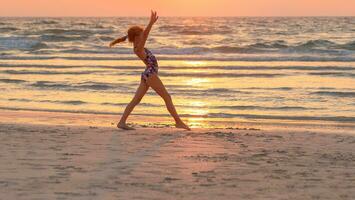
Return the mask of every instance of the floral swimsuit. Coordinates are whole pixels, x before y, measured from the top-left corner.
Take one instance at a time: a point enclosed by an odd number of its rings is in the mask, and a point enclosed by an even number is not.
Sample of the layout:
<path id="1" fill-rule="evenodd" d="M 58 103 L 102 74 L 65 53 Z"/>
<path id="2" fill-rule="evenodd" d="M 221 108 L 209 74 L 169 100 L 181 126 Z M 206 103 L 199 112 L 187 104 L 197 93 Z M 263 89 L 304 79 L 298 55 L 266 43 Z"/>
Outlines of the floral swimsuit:
<path id="1" fill-rule="evenodd" d="M 151 51 L 146 48 L 143 49 L 145 49 L 146 57 L 144 61 L 147 67 L 146 68 L 144 72 L 142 73 L 141 78 L 142 80 L 147 81 L 148 77 L 154 74 L 157 74 L 158 72 L 158 63 L 156 58 L 152 53 Z"/>

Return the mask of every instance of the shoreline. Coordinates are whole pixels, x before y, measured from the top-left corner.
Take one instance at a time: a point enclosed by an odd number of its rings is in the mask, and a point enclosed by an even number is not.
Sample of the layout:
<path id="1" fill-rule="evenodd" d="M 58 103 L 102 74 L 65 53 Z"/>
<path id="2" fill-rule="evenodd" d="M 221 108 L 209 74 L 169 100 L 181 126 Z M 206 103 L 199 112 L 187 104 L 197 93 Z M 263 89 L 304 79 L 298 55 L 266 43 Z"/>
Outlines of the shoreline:
<path id="1" fill-rule="evenodd" d="M 312 131 L 328 133 L 340 133 L 355 134 L 355 125 L 348 123 L 331 123 L 310 121 L 310 122 L 285 121 L 285 122 L 277 120 L 259 121 L 255 121 L 253 122 L 240 119 L 241 120 L 229 121 L 209 121 L 209 119 L 203 118 L 183 118 L 189 123 L 192 128 L 203 129 L 248 130 L 278 130 L 288 131 L 292 130 L 299 131 Z M 0 123 L 9 123 L 48 125 L 55 125 L 99 127 L 109 127 L 114 128 L 121 115 L 99 114 L 78 113 L 56 112 L 36 111 L 0 109 L 1 113 L 0 118 Z M 174 127 L 174 123 L 170 116 L 166 117 L 149 117 L 141 115 L 134 115 L 134 112 L 128 120 L 128 123 L 136 128 L 155 128 Z"/>

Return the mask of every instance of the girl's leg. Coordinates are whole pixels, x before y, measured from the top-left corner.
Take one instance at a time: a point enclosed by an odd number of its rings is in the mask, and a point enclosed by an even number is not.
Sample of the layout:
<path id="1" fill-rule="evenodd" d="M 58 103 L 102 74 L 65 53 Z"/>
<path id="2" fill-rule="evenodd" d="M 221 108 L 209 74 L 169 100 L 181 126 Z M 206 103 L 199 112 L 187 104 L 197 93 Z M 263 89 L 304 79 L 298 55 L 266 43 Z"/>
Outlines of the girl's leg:
<path id="1" fill-rule="evenodd" d="M 175 107 L 172 101 L 172 99 L 170 95 L 167 91 L 165 87 L 160 79 L 157 75 L 153 75 L 149 77 L 147 81 L 147 84 L 155 90 L 163 99 L 165 103 L 168 110 L 174 119 L 176 123 L 175 127 L 176 126 L 178 128 L 183 128 L 189 130 L 191 129 L 187 126 L 187 125 L 183 123 L 176 111 Z"/>
<path id="2" fill-rule="evenodd" d="M 134 108 L 141 100 L 146 93 L 149 88 L 149 87 L 142 79 L 141 82 L 135 94 L 135 95 L 131 101 L 127 106 L 118 124 L 117 125 L 118 128 L 121 128 L 127 130 L 133 130 L 133 128 L 129 127 L 126 125 L 126 121 L 128 117 L 133 110 Z"/>

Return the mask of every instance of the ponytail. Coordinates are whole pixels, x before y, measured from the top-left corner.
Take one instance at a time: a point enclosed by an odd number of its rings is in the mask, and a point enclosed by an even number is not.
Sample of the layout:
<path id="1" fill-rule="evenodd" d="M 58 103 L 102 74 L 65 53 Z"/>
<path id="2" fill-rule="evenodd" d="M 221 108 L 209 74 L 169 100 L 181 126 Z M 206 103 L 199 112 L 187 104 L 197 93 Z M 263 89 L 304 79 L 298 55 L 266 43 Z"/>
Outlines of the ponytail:
<path id="1" fill-rule="evenodd" d="M 129 35 L 124 35 L 126 36 L 121 37 L 119 42 L 123 42 L 127 40 L 128 36 Z"/>
<path id="2" fill-rule="evenodd" d="M 115 43 L 119 43 L 124 42 L 127 40 L 128 36 L 126 36 L 128 35 L 124 36 L 115 40 Z"/>
<path id="3" fill-rule="evenodd" d="M 117 39 L 111 42 L 109 46 L 112 47 L 116 44 L 123 42 L 127 40 L 128 36 L 127 35 L 120 38 L 117 38 Z"/>

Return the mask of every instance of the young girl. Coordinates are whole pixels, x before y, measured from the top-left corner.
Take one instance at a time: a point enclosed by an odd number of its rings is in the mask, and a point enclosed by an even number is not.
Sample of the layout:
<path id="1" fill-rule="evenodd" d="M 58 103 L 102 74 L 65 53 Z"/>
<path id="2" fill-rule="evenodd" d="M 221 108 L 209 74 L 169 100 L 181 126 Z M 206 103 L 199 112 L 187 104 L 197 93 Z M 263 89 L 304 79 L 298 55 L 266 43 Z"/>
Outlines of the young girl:
<path id="1" fill-rule="evenodd" d="M 117 126 L 119 128 L 127 130 L 133 130 L 132 127 L 127 126 L 126 121 L 128 117 L 133 110 L 135 106 L 139 103 L 150 87 L 154 89 L 164 100 L 167 108 L 170 113 L 174 119 L 176 124 L 175 127 L 190 130 L 190 128 L 182 121 L 177 113 L 171 97 L 162 82 L 158 76 L 158 65 L 157 60 L 153 54 L 145 46 L 147 39 L 151 29 L 154 24 L 158 19 L 157 13 L 152 11 L 151 14 L 150 21 L 146 28 L 144 29 L 138 26 L 131 27 L 128 31 L 128 35 L 117 39 L 110 43 L 109 47 L 113 47 L 116 43 L 124 42 L 128 37 L 129 42 L 133 44 L 134 49 L 134 53 L 143 61 L 146 66 L 146 68 L 141 76 L 141 81 L 133 99 L 131 101 L 127 106 Z"/>

